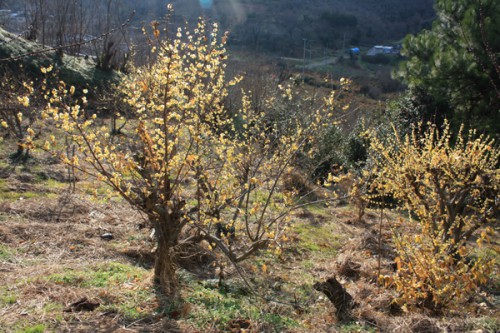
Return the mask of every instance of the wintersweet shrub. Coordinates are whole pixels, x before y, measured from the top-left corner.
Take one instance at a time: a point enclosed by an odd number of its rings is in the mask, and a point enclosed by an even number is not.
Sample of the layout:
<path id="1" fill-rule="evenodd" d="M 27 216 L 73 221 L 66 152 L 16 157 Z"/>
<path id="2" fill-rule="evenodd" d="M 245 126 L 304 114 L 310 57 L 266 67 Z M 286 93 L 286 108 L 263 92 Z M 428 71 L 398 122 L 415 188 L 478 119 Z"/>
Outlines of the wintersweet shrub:
<path id="1" fill-rule="evenodd" d="M 462 301 L 480 285 L 486 283 L 494 265 L 493 260 L 481 258 L 471 259 L 476 247 L 489 239 L 498 220 L 500 174 L 497 167 L 500 153 L 493 140 L 484 136 L 477 136 L 473 130 L 466 136 L 460 131 L 453 142 L 448 122 L 440 129 L 431 124 L 421 136 L 416 131 L 404 138 L 396 135 L 383 139 L 371 133 L 371 157 L 377 169 L 376 188 L 381 194 L 390 195 L 401 202 L 401 208 L 409 214 L 409 222 L 403 222 L 398 226 L 392 226 L 395 244 L 398 254 L 396 261 L 398 270 L 393 276 L 383 277 L 387 285 L 394 285 L 401 294 L 400 300 L 411 305 L 417 305 L 435 309 Z M 470 241 L 475 237 L 476 243 Z"/>

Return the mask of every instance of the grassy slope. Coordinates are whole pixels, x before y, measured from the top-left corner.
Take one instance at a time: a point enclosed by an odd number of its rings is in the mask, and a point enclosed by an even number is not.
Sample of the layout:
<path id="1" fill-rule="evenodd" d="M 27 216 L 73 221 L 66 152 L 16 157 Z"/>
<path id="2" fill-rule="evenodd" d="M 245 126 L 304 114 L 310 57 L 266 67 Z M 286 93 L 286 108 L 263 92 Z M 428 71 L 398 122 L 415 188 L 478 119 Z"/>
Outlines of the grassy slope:
<path id="1" fill-rule="evenodd" d="M 117 81 L 121 75 L 115 71 L 105 72 L 96 68 L 95 62 L 91 59 L 86 59 L 82 57 L 77 57 L 65 54 L 61 65 L 56 65 L 56 56 L 54 51 L 40 52 L 46 50 L 41 45 L 24 39 L 10 33 L 0 27 L 0 59 L 13 58 L 23 55 L 35 53 L 34 55 L 27 56 L 15 61 L 7 61 L 2 63 L 17 67 L 20 63 L 25 68 L 27 73 L 35 75 L 39 74 L 39 68 L 43 66 L 47 67 L 52 64 L 59 70 L 60 76 L 66 83 L 82 87 L 82 86 L 91 85 L 107 81 Z"/>
<path id="2" fill-rule="evenodd" d="M 394 295 L 378 287 L 375 282 L 378 274 L 378 212 L 369 212 L 361 223 L 355 220 L 355 208 L 314 206 L 293 216 L 293 226 L 288 235 L 289 239 L 280 256 L 264 254 L 245 263 L 243 268 L 256 293 L 250 291 L 230 266 L 224 269 L 227 278 L 223 288 L 219 288 L 215 267 L 200 254 L 193 253 L 198 260 L 184 263 L 179 273 L 183 282 L 183 298 L 186 303 L 177 309 L 162 309 L 151 283 L 152 245 L 147 228 L 138 230 L 142 217 L 119 202 L 100 202 L 85 193 L 89 183 L 84 178 L 79 182 L 77 194 L 66 196 L 65 167 L 51 163 L 40 156 L 36 164 L 13 167 L 2 155 L 0 166 L 0 281 L 0 331 L 7 332 L 170 332 L 245 332 L 371 332 L 392 330 L 421 332 L 431 329 L 441 330 L 447 327 L 454 332 L 482 329 L 488 333 L 500 329 L 499 312 L 493 306 L 498 300 L 489 295 L 482 295 L 458 313 L 451 312 L 442 318 L 433 318 L 420 314 L 392 314 L 391 300 Z M 313 283 L 336 274 L 360 304 L 353 323 L 336 324 L 333 307 L 324 296 L 312 288 Z M 393 254 L 390 245 L 390 233 L 383 232 L 381 272 L 388 272 Z M 101 305 L 93 312 L 68 312 L 70 305 L 84 297 Z M 114 239 L 106 242 L 99 237 L 105 232 L 112 232 Z M 7 152 L 13 147 L 3 142 L 0 151 Z"/>
<path id="3" fill-rule="evenodd" d="M 422 331 L 447 327 L 456 332 L 478 329 L 494 332 L 500 330 L 498 318 L 498 299 L 484 293 L 477 300 L 483 304 L 472 303 L 459 313 L 451 313 L 445 318 L 432 318 L 419 314 L 391 314 L 390 300 L 394 295 L 377 287 L 375 282 L 378 272 L 378 215 L 370 211 L 363 222 L 355 222 L 356 211 L 351 207 L 330 207 L 316 206 L 300 212 L 293 217 L 294 224 L 289 234 L 289 240 L 280 256 L 265 254 L 244 264 L 244 268 L 257 293 L 251 293 L 231 267 L 226 267 L 227 282 L 224 288 L 219 288 L 214 267 L 205 261 L 189 263 L 180 272 L 184 287 L 183 296 L 186 304 L 179 309 L 161 309 L 151 282 L 151 252 L 153 246 L 147 229 L 137 229 L 143 218 L 119 202 L 108 203 L 98 202 L 87 194 L 88 181 L 79 181 L 77 195 L 66 196 L 65 170 L 63 166 L 50 164 L 42 158 L 34 165 L 12 167 L 4 156 L 0 156 L 0 281 L 0 332 L 86 332 L 92 330 L 99 332 L 175 331 L 198 332 L 238 332 L 246 328 L 248 332 L 374 332 L 378 330 Z M 356 311 L 357 321 L 340 325 L 335 321 L 333 308 L 323 295 L 313 290 L 313 283 L 336 274 L 361 304 Z M 72 84 L 93 84 L 98 81 L 116 78 L 116 74 L 105 73 L 96 69 L 92 61 L 65 55 L 61 72 L 63 79 Z M 5 43 L 15 37 L 0 29 L 0 58 L 42 50 L 38 44 L 18 39 Z M 23 59 L 24 67 L 34 72 L 54 62 L 54 53 L 50 52 Z M 100 307 L 92 312 L 65 312 L 69 305 L 84 297 L 100 303 Z M 388 233 L 384 233 L 381 270 L 388 273 L 392 255 Z M 339 76 L 356 76 L 351 66 L 337 66 L 344 71 L 334 73 Z M 108 242 L 99 237 L 105 232 L 112 232 L 116 239 Z M 5 155 L 13 148 L 0 143 L 0 153 Z"/>

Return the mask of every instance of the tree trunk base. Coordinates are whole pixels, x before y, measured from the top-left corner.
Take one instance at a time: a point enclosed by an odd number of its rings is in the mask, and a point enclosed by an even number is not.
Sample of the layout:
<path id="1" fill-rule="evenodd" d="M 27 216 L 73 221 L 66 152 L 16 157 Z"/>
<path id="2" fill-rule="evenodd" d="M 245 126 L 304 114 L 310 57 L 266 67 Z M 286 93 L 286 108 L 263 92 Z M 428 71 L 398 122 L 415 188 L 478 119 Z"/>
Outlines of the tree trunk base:
<path id="1" fill-rule="evenodd" d="M 172 299 L 172 301 L 177 300 L 179 293 L 179 282 L 177 278 L 175 265 L 173 261 L 172 253 L 161 251 L 159 247 L 156 254 L 154 272 L 154 282 L 158 288 L 161 293 L 165 296 Z"/>
<path id="2" fill-rule="evenodd" d="M 26 164 L 31 157 L 31 156 L 28 150 L 20 149 L 19 148 L 16 152 L 9 155 L 9 160 L 10 158 L 11 163 L 17 163 Z"/>

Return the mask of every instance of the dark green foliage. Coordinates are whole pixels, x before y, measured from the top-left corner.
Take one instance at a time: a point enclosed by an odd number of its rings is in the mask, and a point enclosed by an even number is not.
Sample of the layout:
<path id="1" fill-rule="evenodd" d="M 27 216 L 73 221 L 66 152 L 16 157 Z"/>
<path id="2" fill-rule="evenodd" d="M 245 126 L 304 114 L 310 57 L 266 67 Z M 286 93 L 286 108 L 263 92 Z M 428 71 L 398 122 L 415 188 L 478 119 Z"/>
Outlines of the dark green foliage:
<path id="1" fill-rule="evenodd" d="M 367 158 L 367 149 L 368 143 L 366 139 L 360 137 L 358 133 L 354 133 L 347 139 L 347 143 L 345 147 L 345 155 L 346 161 L 349 165 L 354 166 L 363 166 Z"/>
<path id="2" fill-rule="evenodd" d="M 423 89 L 418 87 L 409 89 L 398 98 L 390 102 L 387 110 L 388 120 L 395 125 L 402 138 L 411 132 L 413 127 L 420 123 L 425 124 L 429 122 L 442 126 L 444 119 L 454 116 L 450 108 L 449 104 L 444 101 L 437 100 Z"/>
<path id="3" fill-rule="evenodd" d="M 453 111 L 450 115 L 453 127 L 457 128 L 461 122 L 470 127 L 475 127 L 490 134 L 497 135 L 500 131 L 500 0 L 437 0 L 436 4 L 437 18 L 434 22 L 431 30 L 426 30 L 417 35 L 410 35 L 405 39 L 402 52 L 408 59 L 401 64 L 397 75 L 412 88 L 418 87 L 428 93 L 438 103 L 449 103 Z"/>
<path id="4" fill-rule="evenodd" d="M 336 126 L 332 126 L 321 134 L 321 145 L 312 159 L 307 162 L 314 166 L 311 176 L 312 180 L 318 180 L 322 181 L 326 179 L 329 173 L 337 173 L 341 170 L 358 170 L 363 167 L 367 158 L 367 151 L 368 143 L 366 139 L 360 134 L 362 129 L 361 126 L 357 126 L 352 132 L 346 133 Z"/>
<path id="5" fill-rule="evenodd" d="M 345 141 L 344 134 L 338 126 L 332 126 L 325 131 L 325 132 L 321 134 L 321 140 L 318 140 L 321 144 L 311 162 L 314 166 L 312 177 L 315 180 L 325 180 L 332 171 L 334 169 L 344 164 L 345 159 L 343 155 L 344 151 Z"/>
<path id="6" fill-rule="evenodd" d="M 370 56 L 364 56 L 363 59 L 364 62 L 375 64 L 390 64 L 395 58 L 396 57 L 384 54 L 376 54 L 378 55 Z"/>
<path id="7" fill-rule="evenodd" d="M 321 15 L 321 19 L 325 21 L 332 27 L 354 27 L 358 24 L 358 20 L 357 17 L 351 14 L 347 14 L 335 12 L 326 12 Z"/>

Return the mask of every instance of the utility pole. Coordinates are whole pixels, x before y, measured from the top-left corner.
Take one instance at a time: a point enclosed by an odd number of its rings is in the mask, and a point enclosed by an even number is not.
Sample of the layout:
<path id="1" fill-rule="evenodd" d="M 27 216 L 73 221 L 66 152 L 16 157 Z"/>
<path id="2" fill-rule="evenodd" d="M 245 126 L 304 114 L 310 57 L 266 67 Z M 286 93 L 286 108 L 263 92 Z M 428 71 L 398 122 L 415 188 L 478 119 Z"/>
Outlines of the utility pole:
<path id="1" fill-rule="evenodd" d="M 303 60 L 302 77 L 302 81 L 304 78 L 305 67 L 306 55 L 306 47 L 307 39 L 304 38 L 303 40 L 304 44 L 303 49 Z"/>

